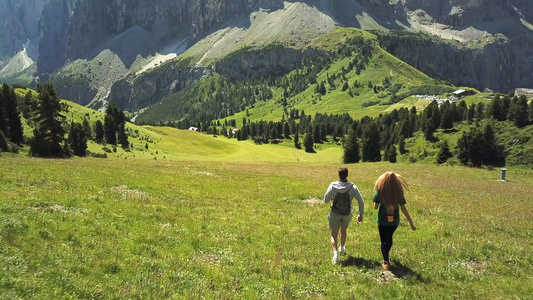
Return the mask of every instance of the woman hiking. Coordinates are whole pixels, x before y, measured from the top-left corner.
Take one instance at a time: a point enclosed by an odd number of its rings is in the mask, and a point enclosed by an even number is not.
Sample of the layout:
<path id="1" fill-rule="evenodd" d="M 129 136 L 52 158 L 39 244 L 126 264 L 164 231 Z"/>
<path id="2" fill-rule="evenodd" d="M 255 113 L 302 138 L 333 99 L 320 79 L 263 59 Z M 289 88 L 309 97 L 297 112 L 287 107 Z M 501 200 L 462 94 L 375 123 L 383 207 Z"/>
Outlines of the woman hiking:
<path id="1" fill-rule="evenodd" d="M 404 188 L 408 189 L 408 185 L 402 176 L 393 172 L 386 172 L 379 177 L 375 183 L 374 209 L 379 209 L 377 220 L 381 244 L 381 250 L 383 258 L 382 268 L 389 270 L 390 268 L 389 252 L 393 244 L 393 235 L 399 224 L 399 211 L 400 209 L 409 223 L 412 230 L 415 232 L 416 228 L 405 206 L 406 202 L 404 196 Z"/>

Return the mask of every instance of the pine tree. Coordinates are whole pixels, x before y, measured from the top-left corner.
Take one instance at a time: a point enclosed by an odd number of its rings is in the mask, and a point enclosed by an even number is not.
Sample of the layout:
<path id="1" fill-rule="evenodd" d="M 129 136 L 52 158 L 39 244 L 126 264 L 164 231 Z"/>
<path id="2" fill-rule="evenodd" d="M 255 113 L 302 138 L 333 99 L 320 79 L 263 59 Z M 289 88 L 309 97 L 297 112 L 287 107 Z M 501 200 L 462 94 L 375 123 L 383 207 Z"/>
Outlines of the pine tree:
<path id="1" fill-rule="evenodd" d="M 486 112 L 486 117 L 489 118 L 493 118 L 499 121 L 503 121 L 507 120 L 503 101 L 500 96 L 501 95 L 496 95 L 488 106 Z"/>
<path id="2" fill-rule="evenodd" d="M 86 132 L 82 124 L 78 123 L 72 123 L 71 126 L 68 137 L 68 141 L 71 149 L 74 155 L 81 157 L 85 157 L 87 148 L 87 139 Z"/>
<path id="3" fill-rule="evenodd" d="M 461 100 L 457 106 L 457 110 L 458 118 L 457 122 L 464 121 L 466 121 L 466 113 L 468 110 L 468 108 L 465 101 L 463 100 Z"/>
<path id="4" fill-rule="evenodd" d="M 439 164 L 442 164 L 446 162 L 449 158 L 453 157 L 453 155 L 450 150 L 448 143 L 445 139 L 444 142 L 442 142 L 439 148 L 439 150 L 436 161 L 438 165 Z"/>
<path id="5" fill-rule="evenodd" d="M 49 149 L 47 141 L 46 141 L 44 133 L 35 128 L 33 131 L 33 138 L 31 138 L 30 143 L 30 154 L 34 156 L 38 156 L 43 157 L 49 156 Z"/>
<path id="6" fill-rule="evenodd" d="M 429 130 L 433 132 L 438 128 L 441 122 L 441 114 L 438 103 L 437 101 L 432 101 L 424 110 L 423 114 L 422 114 L 425 119 L 427 119 L 431 118 L 433 122 L 432 121 L 432 126 Z"/>
<path id="7" fill-rule="evenodd" d="M 485 142 L 483 137 L 483 133 L 480 131 L 478 127 L 473 127 L 470 132 L 468 138 L 468 142 L 469 158 L 471 163 L 473 167 L 481 167 L 483 163 L 484 150 L 485 146 Z"/>
<path id="8" fill-rule="evenodd" d="M 0 92 L 0 132 L 1 132 L 5 135 L 7 134 L 8 124 L 7 119 L 7 115 L 5 110 L 5 106 L 7 101 L 5 94 L 6 92 L 3 88 Z"/>
<path id="9" fill-rule="evenodd" d="M 103 123 L 99 120 L 97 120 L 95 124 L 94 132 L 95 136 L 95 139 L 97 143 L 102 143 L 104 140 L 105 132 Z"/>
<path id="10" fill-rule="evenodd" d="M 347 90 L 349 86 L 348 87 L 348 82 L 345 81 L 342 87 L 342 90 L 343 92 Z"/>
<path id="11" fill-rule="evenodd" d="M 126 133 L 124 126 L 124 124 L 119 125 L 119 126 L 117 134 L 118 134 L 118 141 L 122 148 L 125 149 L 129 149 L 129 145 L 128 136 Z"/>
<path id="12" fill-rule="evenodd" d="M 389 149 L 391 145 L 390 141 L 389 143 L 387 143 L 383 149 L 383 153 L 382 160 L 384 161 L 388 161 L 389 159 Z"/>
<path id="13" fill-rule="evenodd" d="M 533 125 L 533 101 L 531 101 L 529 105 L 529 123 Z"/>
<path id="14" fill-rule="evenodd" d="M 372 121 L 366 125 L 363 130 L 363 134 L 361 139 L 362 149 L 362 158 L 363 162 L 376 162 L 381 160 L 381 155 L 380 148 L 381 150 L 380 141 L 380 135 L 376 122 Z"/>
<path id="15" fill-rule="evenodd" d="M 420 123 L 420 130 L 422 130 L 425 136 L 426 140 L 430 141 L 433 139 L 433 135 L 434 131 L 438 128 L 441 122 L 441 115 L 439 107 L 437 101 L 432 101 L 424 110 L 421 116 Z"/>
<path id="16" fill-rule="evenodd" d="M 284 122 L 283 126 L 284 138 L 287 139 L 291 139 L 290 134 L 290 127 L 288 123 L 289 122 Z"/>
<path id="17" fill-rule="evenodd" d="M 454 120 L 452 112 L 451 106 L 448 101 L 446 101 L 441 108 L 441 117 L 440 128 L 445 129 L 449 129 L 453 128 L 453 120 Z"/>
<path id="18" fill-rule="evenodd" d="M 408 152 L 407 151 L 405 147 L 406 146 L 405 139 L 403 135 L 400 135 L 398 139 L 399 150 L 400 154 L 404 154 Z"/>
<path id="19" fill-rule="evenodd" d="M 509 108 L 509 120 L 513 122 L 516 127 L 522 128 L 528 125 L 529 121 L 527 98 L 525 96 L 521 96 L 513 99 Z"/>
<path id="20" fill-rule="evenodd" d="M 483 120 L 484 118 L 485 113 L 484 112 L 485 107 L 484 103 L 480 102 L 476 105 L 475 109 L 475 113 L 474 118 L 478 121 Z"/>
<path id="21" fill-rule="evenodd" d="M 23 144 L 23 130 L 19 111 L 17 105 L 17 101 L 16 96 L 14 90 L 6 84 L 3 85 L 4 102 L 5 116 L 7 119 L 8 134 L 11 141 L 17 144 Z"/>
<path id="22" fill-rule="evenodd" d="M 321 125 L 320 123 L 320 141 L 326 141 L 327 139 L 328 129 L 326 125 L 327 124 L 322 123 Z"/>
<path id="23" fill-rule="evenodd" d="M 430 141 L 434 139 L 434 127 L 435 129 L 433 118 L 429 117 L 431 118 L 423 118 L 421 121 L 421 126 L 420 124 L 421 129 L 423 132 L 426 140 Z"/>
<path id="24" fill-rule="evenodd" d="M 312 127 L 312 134 L 313 140 L 315 143 L 319 143 L 321 140 L 321 131 L 320 124 L 316 123 L 318 122 L 313 122 Z"/>
<path id="25" fill-rule="evenodd" d="M 321 95 L 325 95 L 326 93 L 325 83 L 323 82 L 321 82 L 318 87 L 317 92 L 321 94 Z"/>
<path id="26" fill-rule="evenodd" d="M 57 95 L 54 86 L 50 84 L 38 84 L 38 90 L 39 96 L 36 105 L 36 111 L 34 112 L 35 124 L 34 137 L 30 145 L 30 153 L 35 156 L 46 157 L 65 157 L 66 154 L 62 145 L 65 133 L 63 126 L 65 120 L 65 116 L 61 114 L 62 108 L 59 97 Z"/>
<path id="27" fill-rule="evenodd" d="M 502 99 L 503 106 L 503 110 L 502 114 L 505 115 L 506 120 L 509 112 L 511 102 L 511 98 L 507 95 L 505 95 Z"/>
<path id="28" fill-rule="evenodd" d="M 391 138 L 390 127 L 387 127 L 381 132 L 380 137 L 380 144 L 383 148 L 381 149 L 386 150 L 387 148 L 391 142 Z M 386 152 L 385 150 L 384 152 Z"/>
<path id="29" fill-rule="evenodd" d="M 393 144 L 391 144 L 387 150 L 388 154 L 388 161 L 391 163 L 396 163 L 397 161 L 397 153 L 396 146 Z"/>
<path id="30" fill-rule="evenodd" d="M 3 132 L 1 130 L 0 133 L 0 152 L 5 151 L 3 152 L 8 152 L 9 150 L 8 142 Z"/>
<path id="31" fill-rule="evenodd" d="M 488 165 L 500 167 L 505 165 L 505 158 L 503 153 L 503 149 L 497 143 L 493 128 L 490 124 L 486 124 L 484 128 L 483 137 L 484 142 L 483 153 L 483 164 Z"/>
<path id="32" fill-rule="evenodd" d="M 312 153 L 316 152 L 314 150 L 314 142 L 313 137 L 310 133 L 306 133 L 304 136 L 303 144 L 306 152 Z"/>
<path id="33" fill-rule="evenodd" d="M 117 145 L 115 120 L 112 115 L 108 114 L 107 113 L 104 120 L 105 138 L 106 143 L 113 145 Z"/>
<path id="34" fill-rule="evenodd" d="M 269 137 L 271 140 L 275 140 L 279 137 L 278 136 L 277 126 L 276 126 L 272 124 L 270 124 L 270 133 Z"/>
<path id="35" fill-rule="evenodd" d="M 476 104 L 471 104 L 468 109 L 465 113 L 465 115 L 464 120 L 470 123 L 472 122 L 475 116 L 476 108 Z"/>
<path id="36" fill-rule="evenodd" d="M 468 137 L 465 131 L 463 134 L 459 139 L 457 143 L 456 147 L 458 151 L 457 155 L 459 160 L 463 165 L 467 165 L 470 159 L 469 154 L 469 148 Z"/>
<path id="37" fill-rule="evenodd" d="M 294 138 L 294 142 L 295 148 L 300 149 L 301 149 L 301 145 L 299 141 L 299 136 L 298 132 L 296 132 Z"/>
<path id="38" fill-rule="evenodd" d="M 343 136 L 344 134 L 343 135 L 343 130 L 342 126 L 338 125 L 336 125 L 332 135 L 335 142 L 338 138 Z"/>
<path id="39" fill-rule="evenodd" d="M 350 128 L 345 142 L 344 145 L 344 149 L 343 162 L 346 164 L 353 163 L 357 163 L 361 160 L 360 153 L 359 144 L 357 136 L 355 132 L 352 128 Z"/>
<path id="40" fill-rule="evenodd" d="M 118 128 L 121 124 L 125 124 L 125 116 L 123 112 L 118 106 L 116 103 L 111 102 L 106 109 L 106 116 L 112 116 L 115 127 L 114 129 L 116 133 L 118 129 Z"/>
<path id="41" fill-rule="evenodd" d="M 85 132 L 87 139 L 92 139 L 92 129 L 90 124 L 87 118 L 84 118 L 83 122 L 82 123 L 83 128 Z"/>
<path id="42" fill-rule="evenodd" d="M 397 134 L 405 137 L 410 135 L 409 120 L 410 119 L 406 118 L 397 123 L 397 127 L 398 129 Z"/>
<path id="43" fill-rule="evenodd" d="M 462 112 L 461 108 L 459 108 L 455 102 L 451 105 L 452 123 L 454 123 L 454 124 L 462 121 Z"/>

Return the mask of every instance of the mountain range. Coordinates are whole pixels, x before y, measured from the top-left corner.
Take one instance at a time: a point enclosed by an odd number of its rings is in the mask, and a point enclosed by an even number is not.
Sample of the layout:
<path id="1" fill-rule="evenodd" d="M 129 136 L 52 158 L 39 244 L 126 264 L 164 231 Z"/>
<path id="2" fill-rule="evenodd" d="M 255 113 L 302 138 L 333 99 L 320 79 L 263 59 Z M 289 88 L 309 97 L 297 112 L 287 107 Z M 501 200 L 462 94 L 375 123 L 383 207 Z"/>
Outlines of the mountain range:
<path id="1" fill-rule="evenodd" d="M 110 100 L 127 110 L 138 111 L 150 106 L 219 70 L 228 59 L 243 51 L 252 49 L 258 54 L 246 60 L 232 60 L 240 65 L 232 72 L 231 67 L 225 67 L 226 73 L 237 74 L 245 69 L 265 77 L 294 70 L 317 38 L 330 34 L 338 27 L 355 27 L 377 34 L 381 48 L 431 77 L 458 85 L 506 93 L 515 88 L 533 86 L 533 6 L 525 0 L 323 0 L 290 1 L 272 0 L 178 0 L 174 1 L 106 0 L 0 0 L 0 82 L 33 86 L 40 82 L 53 82 L 62 97 L 95 108 L 101 108 Z M 277 44 L 283 51 L 260 52 Z"/>

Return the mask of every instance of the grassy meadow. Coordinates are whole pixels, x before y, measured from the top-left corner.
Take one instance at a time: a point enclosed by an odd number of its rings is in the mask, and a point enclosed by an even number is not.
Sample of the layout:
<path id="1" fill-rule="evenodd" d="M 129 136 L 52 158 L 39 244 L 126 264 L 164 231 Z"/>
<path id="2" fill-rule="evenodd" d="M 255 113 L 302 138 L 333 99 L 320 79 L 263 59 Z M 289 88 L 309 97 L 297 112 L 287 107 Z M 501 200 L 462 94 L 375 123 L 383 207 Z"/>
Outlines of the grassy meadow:
<path id="1" fill-rule="evenodd" d="M 90 158 L 61 160 L 37 159 L 3 153 L 0 157 L 0 299 L 315 299 L 328 298 L 521 299 L 529 298 L 533 281 L 529 267 L 533 262 L 532 246 L 533 177 L 529 171 L 509 169 L 506 182 L 499 182 L 499 170 L 414 164 L 362 163 L 349 166 L 349 179 L 357 184 L 366 202 L 363 225 L 352 224 L 349 230 L 346 255 L 339 266 L 332 265 L 327 216 L 330 207 L 319 202 L 330 182 L 335 180 L 341 154 L 340 148 L 331 146 L 311 155 L 283 144 L 261 146 L 167 128 L 142 127 L 140 132 L 154 140 L 149 149 L 112 153 L 105 159 Z M 414 233 L 404 221 L 397 230 L 391 254 L 393 268 L 390 272 L 382 270 L 379 238 L 375 222 L 376 211 L 372 209 L 373 183 L 381 173 L 389 170 L 398 171 L 409 180 L 411 188 L 406 194 L 407 206 L 418 229 Z"/>

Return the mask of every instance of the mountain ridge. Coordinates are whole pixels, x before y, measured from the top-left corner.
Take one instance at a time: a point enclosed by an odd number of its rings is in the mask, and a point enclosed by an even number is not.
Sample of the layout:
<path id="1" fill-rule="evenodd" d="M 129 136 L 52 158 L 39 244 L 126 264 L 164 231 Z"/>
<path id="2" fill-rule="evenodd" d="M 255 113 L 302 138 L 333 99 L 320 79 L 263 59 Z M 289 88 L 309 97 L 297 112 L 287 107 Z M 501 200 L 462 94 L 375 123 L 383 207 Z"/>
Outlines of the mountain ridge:
<path id="1" fill-rule="evenodd" d="M 194 67 L 208 67 L 218 59 L 240 48 L 251 46 L 259 47 L 276 41 L 292 44 L 296 48 L 303 47 L 316 37 L 332 31 L 335 26 L 348 26 L 393 33 L 399 31 L 422 32 L 460 43 L 463 47 L 458 56 L 455 49 L 438 46 L 423 48 L 415 43 L 397 49 L 395 55 L 431 76 L 450 81 L 457 85 L 467 84 L 480 89 L 487 88 L 502 92 L 513 88 L 533 86 L 533 54 L 528 50 L 533 43 L 533 11 L 524 0 L 500 1 L 474 0 L 451 0 L 437 3 L 433 1 L 417 0 L 388 1 L 352 0 L 331 1 L 321 0 L 294 1 L 264 0 L 251 0 L 234 3 L 215 1 L 204 3 L 185 1 L 173 3 L 161 1 L 146 3 L 139 1 L 66 1 L 22 0 L 14 1 L 0 0 L 0 7 L 7 20 L 17 20 L 3 25 L 11 35 L 9 41 L 0 44 L 0 79 L 13 83 L 22 78 L 27 78 L 23 83 L 31 85 L 38 81 L 52 81 L 61 95 L 85 105 L 91 103 L 93 107 L 103 106 L 112 94 L 115 83 L 128 78 L 132 79 L 151 69 L 160 67 L 166 62 L 181 56 L 196 59 Z M 32 68 L 17 68 L 17 62 L 9 59 L 24 50 L 21 45 L 29 41 L 39 55 L 28 55 L 37 66 Z M 175 87 L 188 83 L 170 81 L 161 88 L 176 93 Z M 436 47 L 442 54 L 442 59 L 433 62 L 431 54 Z M 459 76 L 452 70 L 448 70 L 450 61 L 465 73 Z M 134 102 L 146 102 L 146 98 Z M 41 22 L 34 21 L 38 15 Z"/>

